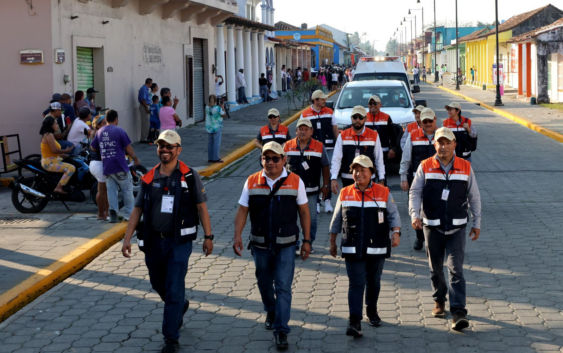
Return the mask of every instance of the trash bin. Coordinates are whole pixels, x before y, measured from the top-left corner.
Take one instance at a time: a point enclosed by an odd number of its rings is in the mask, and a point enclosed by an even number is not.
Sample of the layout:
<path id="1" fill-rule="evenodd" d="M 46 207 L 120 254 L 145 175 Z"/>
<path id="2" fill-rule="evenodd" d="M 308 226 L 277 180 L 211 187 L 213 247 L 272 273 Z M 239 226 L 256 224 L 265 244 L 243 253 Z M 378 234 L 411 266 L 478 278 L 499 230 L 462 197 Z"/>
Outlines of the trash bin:
<path id="1" fill-rule="evenodd" d="M 531 97 L 530 102 L 531 105 L 536 105 L 537 101 L 536 102 L 536 97 Z"/>
<path id="2" fill-rule="evenodd" d="M 484 90 L 488 89 L 486 87 L 486 84 L 483 84 L 482 89 Z"/>

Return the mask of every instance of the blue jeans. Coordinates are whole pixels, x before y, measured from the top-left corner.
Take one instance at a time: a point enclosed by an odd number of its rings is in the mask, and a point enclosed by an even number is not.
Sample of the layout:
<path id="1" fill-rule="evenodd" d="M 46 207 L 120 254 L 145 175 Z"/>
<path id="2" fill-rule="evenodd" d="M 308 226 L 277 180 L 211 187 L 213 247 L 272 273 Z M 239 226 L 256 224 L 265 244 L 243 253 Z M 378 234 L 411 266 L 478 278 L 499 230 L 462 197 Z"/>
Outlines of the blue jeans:
<path id="1" fill-rule="evenodd" d="M 66 140 L 57 140 L 61 147 L 61 149 L 65 149 L 74 145 L 70 142 Z M 71 151 L 66 154 L 70 155 L 74 155 L 75 153 L 76 147 L 74 147 Z"/>
<path id="2" fill-rule="evenodd" d="M 316 208 L 318 201 L 319 197 L 317 193 L 314 194 L 306 196 L 308 197 L 308 204 L 311 222 L 310 229 L 310 231 L 311 247 L 314 242 L 316 238 L 317 230 L 317 215 Z M 300 246 L 300 242 L 298 239 L 296 246 L 298 249 Z"/>
<path id="3" fill-rule="evenodd" d="M 245 91 L 245 87 L 239 87 L 238 90 L 238 101 L 236 101 L 240 104 L 244 103 L 249 104 L 249 103 L 246 97 Z"/>
<path id="4" fill-rule="evenodd" d="M 189 258 L 192 252 L 192 241 L 182 244 L 177 244 L 174 238 L 163 238 L 156 236 L 150 236 L 145 247 L 145 262 L 148 269 L 151 286 L 159 295 L 164 302 L 164 314 L 162 328 L 162 332 L 165 339 L 170 340 L 178 340 L 180 335 L 179 331 L 183 316 L 183 311 L 185 300 L 185 278 L 187 273 Z"/>
<path id="5" fill-rule="evenodd" d="M 218 128 L 217 132 L 208 134 L 208 160 L 215 161 L 221 160 L 220 159 L 219 154 L 219 150 L 221 143 L 221 139 L 222 127 L 221 127 L 219 128 Z"/>
<path id="6" fill-rule="evenodd" d="M 292 295 L 292 283 L 294 275 L 295 263 L 295 248 L 292 246 L 274 250 L 265 249 L 252 246 L 252 251 L 256 269 L 255 273 L 265 312 L 276 312 L 276 317 L 273 326 L 275 336 L 280 332 L 288 333 L 291 331 L 288 324 L 290 318 Z"/>
<path id="7" fill-rule="evenodd" d="M 263 102 L 267 102 L 268 101 L 268 97 L 269 93 L 268 86 L 266 85 L 262 86 L 260 86 L 260 95 L 263 100 Z"/>
<path id="8" fill-rule="evenodd" d="M 381 276 L 384 266 L 385 258 L 368 258 L 361 260 L 355 260 L 345 259 L 347 273 L 349 280 L 348 303 L 349 307 L 350 317 L 362 319 L 364 290 L 365 288 L 365 302 L 368 308 L 377 310 L 377 303 L 381 286 Z"/>
<path id="9" fill-rule="evenodd" d="M 466 240 L 466 228 L 465 226 L 454 233 L 447 235 L 438 231 L 434 228 L 424 226 L 423 229 L 426 242 L 426 248 L 430 271 L 430 276 L 433 292 L 433 300 L 440 302 L 446 302 L 446 294 L 448 294 L 448 287 L 446 283 L 443 269 L 444 257 L 446 256 L 447 266 L 449 273 L 449 288 L 450 310 L 453 316 L 456 312 L 461 312 L 467 315 L 466 304 L 466 282 L 463 273 L 464 252 Z"/>
<path id="10" fill-rule="evenodd" d="M 132 180 L 131 174 L 128 170 L 127 173 L 123 172 L 118 174 L 108 174 L 106 183 L 109 206 L 109 209 L 119 213 L 119 201 L 118 196 L 121 192 L 124 202 L 124 206 L 121 213 L 124 218 L 128 219 L 134 207 L 134 200 Z M 127 176 L 122 180 L 118 177 L 122 174 Z"/>
<path id="11" fill-rule="evenodd" d="M 326 149 L 326 150 L 328 157 L 329 163 L 332 163 L 332 160 L 334 149 Z M 331 187 L 331 181 L 329 181 L 329 189 L 328 193 L 326 197 L 326 200 L 331 200 L 332 196 Z M 319 193 L 319 197 L 318 202 L 320 203 L 322 199 L 322 195 L 323 194 Z M 322 187 L 324 183 L 322 175 L 321 176 L 321 181 L 320 186 Z"/>

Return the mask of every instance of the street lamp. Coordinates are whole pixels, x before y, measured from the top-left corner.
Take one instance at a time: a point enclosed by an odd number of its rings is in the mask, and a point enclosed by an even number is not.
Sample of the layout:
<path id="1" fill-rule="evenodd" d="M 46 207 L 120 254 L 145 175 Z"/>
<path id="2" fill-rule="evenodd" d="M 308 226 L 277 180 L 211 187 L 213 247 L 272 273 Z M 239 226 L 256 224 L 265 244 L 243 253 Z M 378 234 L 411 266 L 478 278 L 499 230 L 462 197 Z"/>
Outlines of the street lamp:
<path id="1" fill-rule="evenodd" d="M 423 64 L 423 68 L 425 65 L 425 58 L 424 51 L 425 41 L 424 22 L 424 12 L 423 7 L 420 9 L 409 9 L 409 15 L 411 14 L 411 10 L 414 11 L 422 11 L 422 29 L 421 27 L 422 32 L 423 42 L 422 52 Z M 420 3 L 420 0 L 418 0 L 417 3 Z M 415 25 L 416 23 L 416 16 L 415 18 Z"/>
<path id="2" fill-rule="evenodd" d="M 435 81 L 433 82 L 438 82 L 439 80 L 439 74 L 437 70 L 436 71 L 437 61 L 437 36 L 436 17 L 436 0 L 434 0 L 434 54 L 434 67 L 432 68 L 435 74 Z M 420 0 L 417 0 L 417 3 L 420 3 Z"/>
<path id="3" fill-rule="evenodd" d="M 411 41 L 409 42 L 409 46 L 412 46 L 412 54 L 414 54 L 414 46 L 412 44 L 413 38 L 414 40 L 413 33 L 413 27 L 412 20 L 408 20 L 409 23 L 410 21 L 411 35 Z M 406 18 L 414 18 L 415 20 L 415 33 L 416 31 L 416 17 L 410 16 L 412 17 L 404 17 L 404 21 L 407 21 Z M 411 59 L 412 57 L 414 55 L 411 55 Z M 410 49 L 409 50 L 410 52 Z"/>
<path id="4" fill-rule="evenodd" d="M 499 55 L 499 44 L 498 21 L 498 0 L 495 0 L 495 14 L 496 36 L 496 73 L 497 79 L 496 92 L 496 96 L 494 104 L 494 106 L 502 106 L 504 105 L 501 99 L 500 90 L 500 78 Z"/>
<path id="5" fill-rule="evenodd" d="M 455 0 L 456 20 L 456 86 L 455 90 L 460 90 L 459 81 L 459 52 L 458 33 L 458 0 Z"/>

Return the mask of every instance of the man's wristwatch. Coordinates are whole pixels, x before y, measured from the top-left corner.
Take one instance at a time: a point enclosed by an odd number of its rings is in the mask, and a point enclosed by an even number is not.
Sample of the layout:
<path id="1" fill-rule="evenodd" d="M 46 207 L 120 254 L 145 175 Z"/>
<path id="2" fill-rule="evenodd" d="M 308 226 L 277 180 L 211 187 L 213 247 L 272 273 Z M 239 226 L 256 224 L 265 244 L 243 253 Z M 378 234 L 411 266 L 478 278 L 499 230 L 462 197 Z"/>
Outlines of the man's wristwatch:
<path id="1" fill-rule="evenodd" d="M 204 239 L 207 240 L 214 240 L 214 236 L 212 233 L 211 235 L 207 236 L 209 235 L 204 235 Z"/>
<path id="2" fill-rule="evenodd" d="M 329 188 L 329 185 L 323 185 L 322 188 Z"/>
<path id="3" fill-rule="evenodd" d="M 309 243 L 307 244 L 312 245 L 311 239 L 303 239 L 303 241 L 302 239 L 303 243 Z"/>
<path id="4" fill-rule="evenodd" d="M 392 234 L 398 233 L 399 235 L 399 237 L 401 237 L 401 233 L 402 234 L 400 230 L 394 230 Z"/>

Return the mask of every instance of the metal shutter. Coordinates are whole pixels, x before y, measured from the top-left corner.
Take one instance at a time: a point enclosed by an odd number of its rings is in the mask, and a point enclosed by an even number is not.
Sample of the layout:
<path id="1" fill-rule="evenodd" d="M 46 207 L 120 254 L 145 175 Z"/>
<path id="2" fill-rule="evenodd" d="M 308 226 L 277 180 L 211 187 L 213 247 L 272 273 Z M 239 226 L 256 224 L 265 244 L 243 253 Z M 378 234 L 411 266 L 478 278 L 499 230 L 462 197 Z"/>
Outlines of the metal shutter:
<path id="1" fill-rule="evenodd" d="M 89 48 L 77 47 L 77 90 L 81 90 L 85 93 L 88 88 L 94 87 L 94 80 L 93 57 L 93 49 Z"/>
<path id="2" fill-rule="evenodd" d="M 200 122 L 205 120 L 205 116 L 204 109 L 205 105 L 204 90 L 204 78 L 205 74 L 204 67 L 204 57 L 203 52 L 204 48 L 202 39 L 193 38 L 194 65 L 193 67 L 194 73 L 194 114 L 195 122 Z"/>

